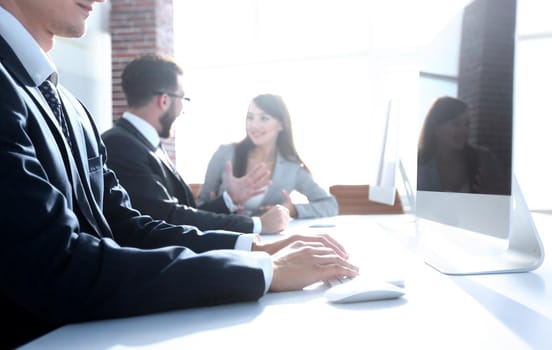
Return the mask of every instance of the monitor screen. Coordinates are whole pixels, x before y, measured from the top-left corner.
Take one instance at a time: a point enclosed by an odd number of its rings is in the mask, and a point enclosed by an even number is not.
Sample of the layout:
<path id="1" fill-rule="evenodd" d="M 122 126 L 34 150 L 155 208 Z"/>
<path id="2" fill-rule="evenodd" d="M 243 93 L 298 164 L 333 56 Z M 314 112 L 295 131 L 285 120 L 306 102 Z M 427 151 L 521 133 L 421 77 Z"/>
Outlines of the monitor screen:
<path id="1" fill-rule="evenodd" d="M 431 234 L 433 238 L 441 232 L 448 235 L 448 242 L 473 256 L 498 256 L 509 249 L 513 216 L 512 205 L 512 169 L 514 70 L 516 22 L 516 0 L 474 0 L 468 2 L 461 12 L 439 33 L 425 51 L 420 72 L 420 128 L 417 151 L 417 174 L 416 215 L 420 220 L 419 232 Z M 501 262 L 474 259 L 474 264 L 466 264 L 466 255 L 457 260 L 465 269 L 456 267 L 440 253 L 440 261 L 431 260 L 430 264 L 440 265 L 438 269 L 444 272 L 478 272 L 517 271 L 515 265 L 499 266 Z M 494 246 L 491 250 L 482 249 Z"/>
<path id="2" fill-rule="evenodd" d="M 513 104 L 513 84 L 515 17 L 515 0 L 508 0 L 491 12 L 488 8 L 493 1 L 475 0 L 468 4 L 439 34 L 425 52 L 420 73 L 421 95 L 421 129 L 419 134 L 416 209 L 417 216 L 477 232 L 504 238 L 508 237 L 511 184 Z"/>

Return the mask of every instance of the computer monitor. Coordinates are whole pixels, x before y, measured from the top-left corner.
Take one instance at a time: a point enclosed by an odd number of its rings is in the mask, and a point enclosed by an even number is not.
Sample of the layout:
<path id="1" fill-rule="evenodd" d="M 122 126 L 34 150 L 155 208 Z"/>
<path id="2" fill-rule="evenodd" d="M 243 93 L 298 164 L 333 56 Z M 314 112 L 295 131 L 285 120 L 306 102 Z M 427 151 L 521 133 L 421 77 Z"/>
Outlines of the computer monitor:
<path id="1" fill-rule="evenodd" d="M 369 200 L 380 203 L 394 206 L 397 189 L 396 182 L 396 175 L 398 168 L 398 152 L 399 130 L 400 106 L 397 99 L 390 99 L 387 104 L 382 146 L 378 167 L 378 171 L 376 183 L 370 186 L 369 191 Z"/>
<path id="2" fill-rule="evenodd" d="M 516 12 L 516 0 L 473 0 L 441 31 L 427 48 L 420 72 L 421 128 L 418 149 L 416 207 L 418 236 L 428 264 L 446 274 L 476 274 L 530 271 L 541 265 L 545 253 L 512 170 L 513 121 Z"/>

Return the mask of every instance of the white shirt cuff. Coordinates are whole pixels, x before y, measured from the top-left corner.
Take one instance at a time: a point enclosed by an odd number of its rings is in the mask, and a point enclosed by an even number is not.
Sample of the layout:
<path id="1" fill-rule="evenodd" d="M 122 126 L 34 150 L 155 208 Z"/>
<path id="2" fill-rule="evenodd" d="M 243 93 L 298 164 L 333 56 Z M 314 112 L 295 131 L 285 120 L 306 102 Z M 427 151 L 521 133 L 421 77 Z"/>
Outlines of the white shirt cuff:
<path id="1" fill-rule="evenodd" d="M 231 213 L 233 213 L 237 211 L 238 210 L 238 206 L 235 205 L 231 197 L 227 191 L 224 191 L 223 194 L 223 199 L 225 203 L 226 206 L 230 212 Z"/>
<path id="2" fill-rule="evenodd" d="M 272 259 L 270 255 L 264 252 L 254 252 L 259 264 L 263 271 L 265 282 L 265 293 L 267 293 L 271 284 L 273 276 L 273 270 Z M 251 251 L 253 242 L 259 238 L 256 234 L 241 234 L 237 239 L 235 246 L 235 250 Z"/>
<path id="3" fill-rule="evenodd" d="M 252 247 L 252 243 L 257 240 L 258 240 L 258 236 L 255 234 L 243 234 L 239 235 L 236 241 L 234 249 L 238 250 L 247 251 L 251 251 Z"/>
<path id="4" fill-rule="evenodd" d="M 265 294 L 267 293 L 271 284 L 273 276 L 273 267 L 272 260 L 271 256 L 267 253 L 263 252 L 253 252 L 256 253 L 265 253 L 263 254 L 258 254 L 259 258 L 258 260 L 260 264 L 264 274 L 265 284 Z"/>
<path id="5" fill-rule="evenodd" d="M 253 233 L 258 234 L 260 234 L 262 230 L 262 223 L 260 217 L 255 217 L 257 216 L 253 217 L 252 216 L 253 224 Z"/>

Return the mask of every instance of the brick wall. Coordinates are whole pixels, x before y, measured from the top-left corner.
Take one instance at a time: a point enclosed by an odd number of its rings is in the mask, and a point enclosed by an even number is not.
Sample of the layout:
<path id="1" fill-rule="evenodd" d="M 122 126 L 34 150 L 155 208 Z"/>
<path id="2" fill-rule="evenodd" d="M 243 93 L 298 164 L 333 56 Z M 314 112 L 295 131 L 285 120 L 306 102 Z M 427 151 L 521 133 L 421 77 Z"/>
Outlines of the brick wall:
<path id="1" fill-rule="evenodd" d="M 112 45 L 112 92 L 113 120 L 118 119 L 127 107 L 124 95 L 121 88 L 120 79 L 122 71 L 128 62 L 137 56 L 145 54 L 161 54 L 174 55 L 173 22 L 173 0 L 111 0 L 110 29 Z M 175 160 L 174 143 L 174 137 L 165 142 L 166 149 L 171 157 Z"/>
<path id="2" fill-rule="evenodd" d="M 469 104 L 472 120 L 470 127 L 470 143 L 486 146 L 494 152 L 503 164 L 507 172 L 511 171 L 512 153 L 513 98 L 513 78 L 514 64 L 516 0 L 476 0 L 466 8 L 463 19 L 458 86 L 458 96 Z"/>

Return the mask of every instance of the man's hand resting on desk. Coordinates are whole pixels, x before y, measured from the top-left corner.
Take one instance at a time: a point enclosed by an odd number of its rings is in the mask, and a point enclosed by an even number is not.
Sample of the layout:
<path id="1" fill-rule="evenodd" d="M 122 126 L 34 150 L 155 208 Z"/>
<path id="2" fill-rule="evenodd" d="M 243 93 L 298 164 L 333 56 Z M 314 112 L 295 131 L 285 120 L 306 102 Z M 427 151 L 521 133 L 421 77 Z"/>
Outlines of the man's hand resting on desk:
<path id="1" fill-rule="evenodd" d="M 260 234 L 265 234 L 278 233 L 282 231 L 287 227 L 290 220 L 290 216 L 289 212 L 287 208 L 281 205 L 274 205 L 260 217 L 262 229 Z"/>
<path id="2" fill-rule="evenodd" d="M 273 256 L 273 274 L 272 283 L 269 290 L 274 292 L 283 291 L 298 290 L 319 281 L 333 280 L 344 277 L 354 277 L 358 275 L 358 268 L 347 261 L 348 255 L 340 244 L 334 239 L 328 235 L 309 236 L 297 235 L 292 235 L 281 240 L 268 243 L 257 242 L 253 244 L 253 251 L 265 251 Z"/>

